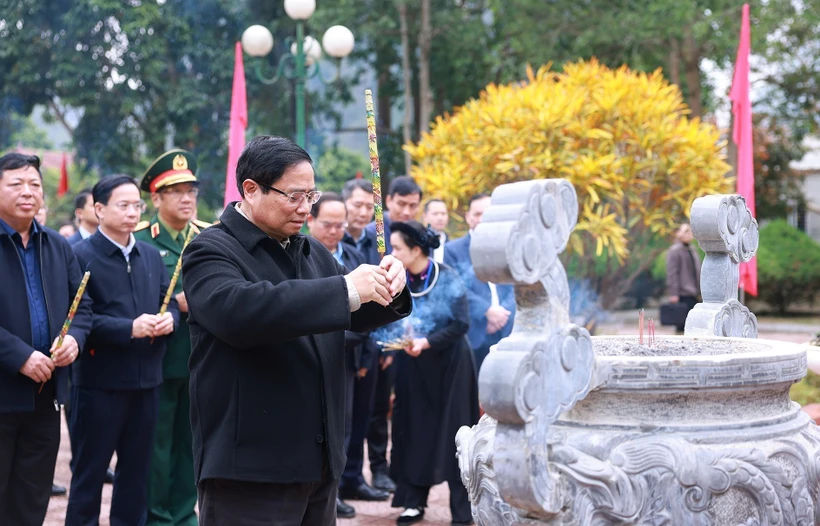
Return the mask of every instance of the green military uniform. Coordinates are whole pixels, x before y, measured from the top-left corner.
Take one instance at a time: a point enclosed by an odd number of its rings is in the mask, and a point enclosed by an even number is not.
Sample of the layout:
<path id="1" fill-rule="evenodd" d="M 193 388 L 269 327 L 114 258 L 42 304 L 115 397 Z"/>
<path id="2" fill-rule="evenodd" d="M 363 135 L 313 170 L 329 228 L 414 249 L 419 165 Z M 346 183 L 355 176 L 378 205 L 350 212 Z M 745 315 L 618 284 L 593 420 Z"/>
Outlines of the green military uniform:
<path id="1" fill-rule="evenodd" d="M 180 312 L 180 324 L 168 342 L 163 364 L 163 383 L 160 389 L 158 417 L 155 434 L 148 491 L 148 511 L 147 526 L 169 525 L 180 526 L 196 526 L 198 522 L 194 511 L 197 495 L 193 468 L 192 445 L 189 410 L 189 380 L 188 361 L 191 345 L 186 313 Z M 182 232 L 175 232 L 156 215 L 149 221 L 144 221 L 137 225 L 135 237 L 152 245 L 158 249 L 170 276 L 173 275 L 190 229 L 194 236 L 211 224 L 193 219 Z M 196 183 L 195 175 L 196 163 L 191 154 L 182 150 L 172 150 L 159 157 L 144 174 L 141 186 L 143 190 L 153 192 L 179 183 Z M 174 295 L 182 292 L 182 275 L 175 284 Z"/>

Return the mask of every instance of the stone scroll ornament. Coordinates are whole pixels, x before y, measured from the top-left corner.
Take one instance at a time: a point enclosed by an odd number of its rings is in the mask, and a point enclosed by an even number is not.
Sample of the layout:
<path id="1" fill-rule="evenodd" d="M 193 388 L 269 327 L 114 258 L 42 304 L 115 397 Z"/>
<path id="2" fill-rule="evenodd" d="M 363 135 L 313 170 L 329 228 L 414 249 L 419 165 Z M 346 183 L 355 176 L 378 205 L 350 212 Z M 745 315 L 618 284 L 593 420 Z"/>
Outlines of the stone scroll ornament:
<path id="1" fill-rule="evenodd" d="M 696 305 L 687 317 L 684 334 L 688 336 L 705 336 L 709 335 L 731 337 L 758 338 L 758 324 L 755 315 L 738 300 L 739 263 L 750 261 L 758 249 L 758 226 L 743 197 L 736 195 L 711 195 L 695 199 L 691 209 L 691 229 L 701 248 L 706 252 L 701 271 L 701 290 L 703 302 Z"/>
<path id="2" fill-rule="evenodd" d="M 592 389 L 595 362 L 590 335 L 586 329 L 569 323 L 569 290 L 566 273 L 558 256 L 564 249 L 577 222 L 578 202 L 574 186 L 562 179 L 521 182 L 500 186 L 493 193 L 490 207 L 472 235 L 471 256 L 476 275 L 484 281 L 515 284 L 516 310 L 513 334 L 501 341 L 483 362 L 479 379 L 481 402 L 486 414 L 475 428 L 461 428 L 457 438 L 462 479 L 470 494 L 476 521 L 481 524 L 514 524 L 522 512 L 531 517 L 546 518 L 559 514 L 565 500 L 559 472 L 550 463 L 548 442 L 550 425 Z"/>

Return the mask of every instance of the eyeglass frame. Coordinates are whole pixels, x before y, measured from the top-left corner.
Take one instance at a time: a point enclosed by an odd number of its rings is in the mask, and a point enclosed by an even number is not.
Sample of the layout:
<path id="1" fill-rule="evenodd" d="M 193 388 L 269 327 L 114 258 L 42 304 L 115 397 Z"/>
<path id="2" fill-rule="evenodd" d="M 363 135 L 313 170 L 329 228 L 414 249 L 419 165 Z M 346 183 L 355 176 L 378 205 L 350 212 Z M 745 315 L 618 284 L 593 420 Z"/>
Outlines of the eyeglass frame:
<path id="1" fill-rule="evenodd" d="M 300 198 L 296 201 L 294 201 L 294 195 L 298 194 L 302 194 L 310 206 L 314 204 L 322 197 L 322 192 L 318 190 L 312 190 L 308 192 L 300 191 L 293 192 L 289 194 L 264 183 L 254 180 L 255 183 L 262 187 L 287 197 L 290 205 L 298 205 L 303 200 Z M 315 195 L 315 199 L 311 200 L 308 196 L 311 195 Z"/>
<path id="2" fill-rule="evenodd" d="M 147 204 L 143 199 L 138 202 L 130 202 L 122 201 L 115 203 L 108 203 L 112 206 L 123 212 L 127 213 L 130 208 L 135 208 L 140 214 L 144 213 L 147 209 Z"/>
<path id="3" fill-rule="evenodd" d="M 350 224 L 346 221 L 339 223 L 335 223 L 324 221 L 317 220 L 314 222 L 321 224 L 324 229 L 331 230 L 346 230 L 349 225 Z"/>
<path id="4" fill-rule="evenodd" d="M 169 195 L 178 198 L 185 196 L 190 196 L 194 198 L 198 197 L 200 190 L 198 186 L 193 186 L 187 190 L 183 190 L 177 187 L 179 185 L 173 185 L 166 188 L 160 189 L 159 193 L 165 195 Z"/>

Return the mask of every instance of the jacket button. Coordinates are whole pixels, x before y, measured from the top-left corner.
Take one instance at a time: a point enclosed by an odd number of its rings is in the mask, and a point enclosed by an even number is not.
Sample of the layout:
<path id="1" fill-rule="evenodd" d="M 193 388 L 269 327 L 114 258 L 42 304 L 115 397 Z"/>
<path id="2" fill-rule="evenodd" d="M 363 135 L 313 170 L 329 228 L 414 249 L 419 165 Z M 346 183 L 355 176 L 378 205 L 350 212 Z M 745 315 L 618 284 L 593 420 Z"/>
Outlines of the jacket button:
<path id="1" fill-rule="evenodd" d="M 320 444 L 324 442 L 324 438 L 322 434 L 316 436 L 316 442 Z"/>

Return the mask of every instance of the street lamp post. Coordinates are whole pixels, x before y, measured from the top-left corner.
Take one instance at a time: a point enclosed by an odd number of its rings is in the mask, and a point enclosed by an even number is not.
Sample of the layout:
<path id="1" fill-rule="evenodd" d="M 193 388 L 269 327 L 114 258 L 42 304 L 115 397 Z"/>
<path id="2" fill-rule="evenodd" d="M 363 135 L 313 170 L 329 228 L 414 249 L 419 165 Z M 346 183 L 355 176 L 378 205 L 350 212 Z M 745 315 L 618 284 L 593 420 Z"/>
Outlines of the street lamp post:
<path id="1" fill-rule="evenodd" d="M 284 10 L 290 18 L 296 21 L 296 38 L 289 47 L 289 51 L 280 58 L 275 76 L 270 78 L 264 76 L 260 62 L 255 65 L 256 74 L 264 84 L 273 84 L 283 77 L 294 81 L 296 104 L 296 143 L 304 148 L 306 144 L 305 85 L 307 79 L 318 75 L 321 80 L 318 62 L 322 55 L 322 47 L 326 54 L 334 58 L 337 65 L 337 80 L 339 76 L 341 59 L 349 55 L 354 45 L 354 37 L 351 31 L 344 26 L 338 25 L 330 27 L 323 36 L 321 47 L 317 40 L 310 36 L 304 37 L 304 22 L 315 12 L 315 0 L 284 0 Z M 270 30 L 260 25 L 252 25 L 245 30 L 241 38 L 243 50 L 249 55 L 260 57 L 268 55 L 273 48 L 274 40 Z"/>

